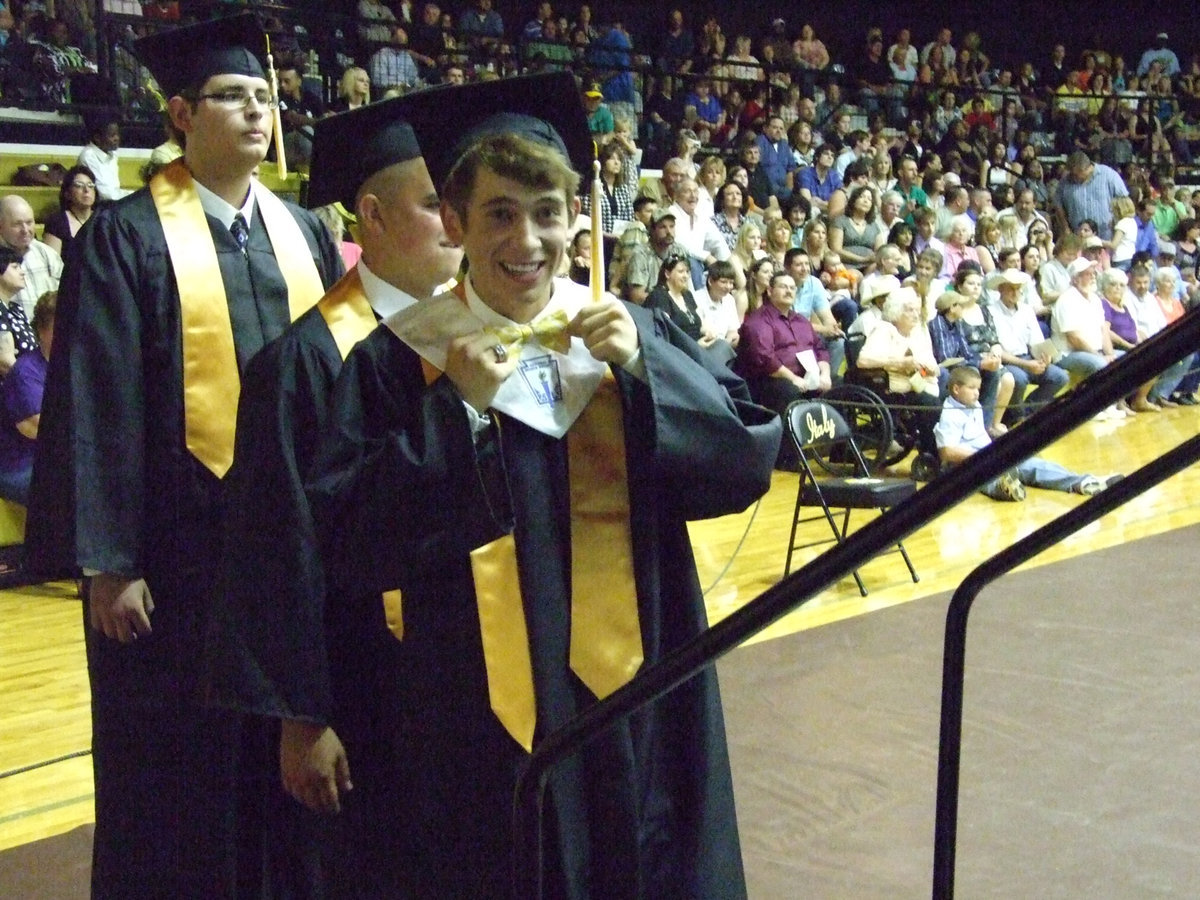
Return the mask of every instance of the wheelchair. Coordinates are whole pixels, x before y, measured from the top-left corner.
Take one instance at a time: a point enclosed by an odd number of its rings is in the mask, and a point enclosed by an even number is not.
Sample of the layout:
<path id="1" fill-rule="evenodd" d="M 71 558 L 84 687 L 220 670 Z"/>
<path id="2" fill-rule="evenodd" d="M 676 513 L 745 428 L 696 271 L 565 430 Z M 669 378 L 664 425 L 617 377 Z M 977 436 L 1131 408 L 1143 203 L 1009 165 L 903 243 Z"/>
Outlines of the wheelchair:
<path id="1" fill-rule="evenodd" d="M 887 373 L 858 369 L 857 364 L 858 353 L 865 338 L 861 335 L 847 335 L 845 340 L 847 367 L 843 381 L 824 394 L 821 399 L 837 409 L 850 426 L 869 472 L 873 475 L 904 460 L 918 447 L 918 441 L 915 418 L 911 410 L 890 408 L 881 395 L 888 391 Z M 819 466 L 832 476 L 845 478 L 853 473 L 853 460 L 839 458 L 838 453 L 818 454 L 814 456 Z M 940 471 L 940 461 L 918 452 L 911 464 L 911 476 L 918 481 L 929 481 Z"/>

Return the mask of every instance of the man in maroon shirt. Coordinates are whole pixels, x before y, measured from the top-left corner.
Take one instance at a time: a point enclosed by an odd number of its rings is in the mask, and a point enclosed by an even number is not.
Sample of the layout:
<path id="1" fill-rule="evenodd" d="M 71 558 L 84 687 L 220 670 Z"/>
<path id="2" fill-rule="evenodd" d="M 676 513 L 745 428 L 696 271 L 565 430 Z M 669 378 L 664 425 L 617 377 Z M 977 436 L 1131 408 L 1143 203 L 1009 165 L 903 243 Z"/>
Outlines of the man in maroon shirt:
<path id="1" fill-rule="evenodd" d="M 746 381 L 754 401 L 784 416 L 791 402 L 826 391 L 831 387 L 830 356 L 824 344 L 814 331 L 808 318 L 794 311 L 796 284 L 791 274 L 779 273 L 772 278 L 769 291 L 769 302 L 747 314 L 740 329 L 737 355 L 733 367 Z M 794 447 L 786 438 L 781 445 L 775 468 L 793 471 L 798 467 Z"/>

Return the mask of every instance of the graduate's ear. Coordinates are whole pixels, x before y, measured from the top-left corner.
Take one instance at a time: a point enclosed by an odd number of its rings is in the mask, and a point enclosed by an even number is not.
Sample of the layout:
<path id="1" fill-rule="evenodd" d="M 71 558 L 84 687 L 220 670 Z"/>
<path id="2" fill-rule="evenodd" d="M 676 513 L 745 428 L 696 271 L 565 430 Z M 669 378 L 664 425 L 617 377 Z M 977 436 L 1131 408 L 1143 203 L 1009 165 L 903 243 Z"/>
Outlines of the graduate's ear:
<path id="1" fill-rule="evenodd" d="M 356 206 L 356 215 L 359 226 L 364 232 L 377 233 L 384 229 L 380 198 L 376 194 L 367 193 L 360 197 Z"/>
<path id="2" fill-rule="evenodd" d="M 167 112 L 174 127 L 182 133 L 187 134 L 192 130 L 192 117 L 195 111 L 195 105 L 176 94 L 167 101 Z"/>
<path id="3" fill-rule="evenodd" d="M 441 216 L 448 240 L 456 246 L 462 246 L 465 228 L 465 224 L 457 212 L 451 207 L 449 203 L 443 200 L 441 204 Z"/>
<path id="4" fill-rule="evenodd" d="M 574 227 L 575 221 L 581 210 L 581 197 L 575 196 L 572 200 L 569 207 L 568 225 L 569 229 Z"/>

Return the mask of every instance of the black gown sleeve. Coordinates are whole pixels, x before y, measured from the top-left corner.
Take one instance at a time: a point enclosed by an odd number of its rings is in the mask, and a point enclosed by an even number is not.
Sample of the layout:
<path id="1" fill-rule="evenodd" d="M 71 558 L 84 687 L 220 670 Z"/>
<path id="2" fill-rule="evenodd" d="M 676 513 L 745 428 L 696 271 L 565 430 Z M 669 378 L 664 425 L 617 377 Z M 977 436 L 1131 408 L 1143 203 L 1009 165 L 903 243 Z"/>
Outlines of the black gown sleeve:
<path id="1" fill-rule="evenodd" d="M 772 470 L 782 435 L 782 422 L 775 413 L 752 402 L 744 381 L 726 367 L 715 362 L 663 314 L 630 306 L 638 331 L 647 378 L 645 384 L 618 369 L 618 375 L 630 398 L 632 426 L 642 438 L 652 437 L 654 465 L 664 501 L 675 505 L 681 518 L 691 520 L 722 515 L 743 510 L 769 490 Z"/>
<path id="2" fill-rule="evenodd" d="M 72 261 L 60 283 L 55 342 L 48 373 L 27 538 L 32 569 L 60 576 L 78 566 L 126 576 L 142 575 L 142 535 L 146 479 L 144 451 L 146 408 L 142 362 L 144 317 L 138 299 L 154 301 L 166 288 L 146 284 L 144 260 L 154 255 L 130 220 L 98 212 L 76 238 Z"/>

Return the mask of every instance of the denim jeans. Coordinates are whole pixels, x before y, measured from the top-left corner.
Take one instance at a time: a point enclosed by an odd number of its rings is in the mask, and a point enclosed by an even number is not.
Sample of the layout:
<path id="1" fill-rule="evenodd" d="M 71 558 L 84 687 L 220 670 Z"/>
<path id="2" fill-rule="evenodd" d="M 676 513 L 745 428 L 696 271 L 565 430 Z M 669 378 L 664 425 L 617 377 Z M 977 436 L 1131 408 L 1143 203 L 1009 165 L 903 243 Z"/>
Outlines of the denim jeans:
<path id="1" fill-rule="evenodd" d="M 1023 485 L 1067 492 L 1072 491 L 1075 486 L 1083 480 L 1084 476 L 1073 472 L 1054 462 L 1038 457 L 1032 457 L 1016 465 L 1013 470 Z M 1004 499 L 998 489 L 999 478 L 984 485 L 979 491 L 994 499 Z"/>
<path id="2" fill-rule="evenodd" d="M 32 473 L 32 462 L 26 465 L 10 471 L 0 471 L 0 497 L 23 505 L 27 505 Z"/>
<path id="3" fill-rule="evenodd" d="M 1096 353 L 1084 351 L 1073 351 L 1066 354 L 1057 361 L 1056 365 L 1065 370 L 1072 375 L 1077 375 L 1081 378 L 1085 378 L 1103 368 L 1106 364 L 1104 357 Z"/>
<path id="4" fill-rule="evenodd" d="M 1069 382 L 1069 372 L 1051 363 L 1041 375 L 1033 375 L 1018 365 L 1005 365 L 1004 367 L 1012 376 L 1015 383 L 1008 416 L 1009 422 L 1017 422 L 1034 413 L 1058 394 Z M 1030 383 L 1037 385 L 1034 391 L 1026 397 L 1026 392 Z"/>

